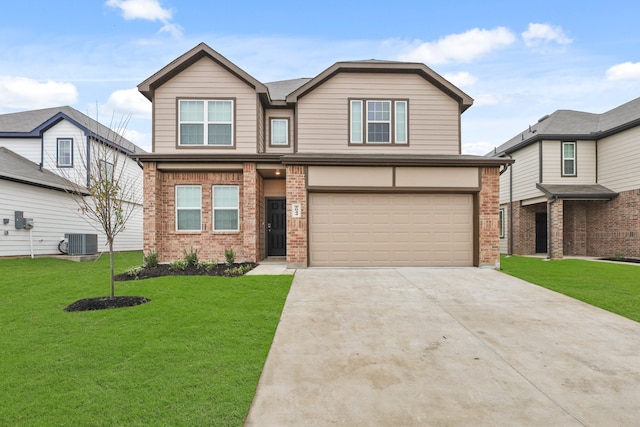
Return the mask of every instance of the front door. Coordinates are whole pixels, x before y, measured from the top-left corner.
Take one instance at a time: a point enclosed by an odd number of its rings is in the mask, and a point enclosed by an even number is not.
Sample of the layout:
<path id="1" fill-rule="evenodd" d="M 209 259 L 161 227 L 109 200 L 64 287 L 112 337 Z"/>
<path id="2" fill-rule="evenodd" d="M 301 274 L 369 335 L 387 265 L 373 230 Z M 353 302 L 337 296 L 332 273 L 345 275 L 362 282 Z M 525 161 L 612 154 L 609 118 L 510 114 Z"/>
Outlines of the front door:
<path id="1" fill-rule="evenodd" d="M 267 256 L 286 256 L 286 199 L 267 199 Z"/>
<path id="2" fill-rule="evenodd" d="M 536 243 L 536 253 L 547 253 L 547 212 L 537 212 L 535 216 L 535 225 L 536 235 L 535 239 Z"/>

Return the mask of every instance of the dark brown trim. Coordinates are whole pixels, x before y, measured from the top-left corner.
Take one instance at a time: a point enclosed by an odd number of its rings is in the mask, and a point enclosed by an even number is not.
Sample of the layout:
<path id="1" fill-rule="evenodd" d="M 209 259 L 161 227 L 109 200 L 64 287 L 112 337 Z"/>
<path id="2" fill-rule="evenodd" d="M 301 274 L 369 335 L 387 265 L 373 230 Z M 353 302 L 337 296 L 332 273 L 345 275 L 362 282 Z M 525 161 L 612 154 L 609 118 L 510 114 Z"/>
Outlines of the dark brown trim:
<path id="1" fill-rule="evenodd" d="M 291 122 L 290 117 L 270 117 L 265 122 L 265 126 L 268 122 L 269 125 L 267 130 L 265 133 L 265 137 L 267 137 L 269 141 L 268 148 L 287 148 L 291 147 Z M 272 144 L 272 120 L 285 120 L 287 123 L 287 144 Z"/>
<path id="2" fill-rule="evenodd" d="M 404 193 L 411 194 L 438 193 L 472 194 L 478 192 L 480 188 L 474 187 L 373 187 L 351 186 L 338 187 L 332 186 L 307 186 L 308 192 L 321 193 L 396 193 L 400 194 Z"/>
<path id="3" fill-rule="evenodd" d="M 394 155 L 387 154 L 371 155 L 363 154 L 359 155 L 353 154 L 338 154 L 334 155 L 314 154 L 302 154 L 286 155 L 281 156 L 282 163 L 286 165 L 334 166 L 425 166 L 475 167 L 497 167 L 514 163 L 513 159 L 490 157 L 467 155 Z"/>
<path id="4" fill-rule="evenodd" d="M 177 150 L 188 149 L 236 149 L 237 127 L 237 120 L 236 116 L 237 104 L 237 97 L 176 97 L 175 110 L 176 127 L 175 142 L 175 147 Z M 180 101 L 191 101 L 189 100 L 200 101 L 233 101 L 233 106 L 232 111 L 233 115 L 232 122 L 232 145 L 209 145 L 205 143 L 208 141 L 203 141 L 203 145 L 180 145 L 180 111 L 179 106 Z M 207 122 L 206 117 L 202 125 L 206 126 L 208 122 Z"/>
<path id="5" fill-rule="evenodd" d="M 216 153 L 207 153 L 180 152 L 176 153 L 148 153 L 131 155 L 132 158 L 137 159 L 143 162 L 212 162 L 217 163 L 240 162 L 256 162 L 281 164 L 281 160 L 282 154 L 272 154 L 268 153 L 256 154 Z"/>
<path id="6" fill-rule="evenodd" d="M 410 114 L 409 110 L 410 98 L 395 98 L 373 97 L 368 98 L 354 97 L 347 98 L 347 117 L 348 123 L 347 146 L 360 146 L 383 147 L 390 146 L 397 147 L 410 146 L 410 127 L 409 118 Z M 367 142 L 368 133 L 367 122 L 367 103 L 376 101 L 390 102 L 391 106 L 390 111 L 390 142 Z M 355 143 L 351 142 L 351 104 L 354 100 L 362 102 L 362 126 L 361 130 L 362 136 L 362 143 Z M 406 102 L 406 143 L 396 143 L 396 102 Z"/>

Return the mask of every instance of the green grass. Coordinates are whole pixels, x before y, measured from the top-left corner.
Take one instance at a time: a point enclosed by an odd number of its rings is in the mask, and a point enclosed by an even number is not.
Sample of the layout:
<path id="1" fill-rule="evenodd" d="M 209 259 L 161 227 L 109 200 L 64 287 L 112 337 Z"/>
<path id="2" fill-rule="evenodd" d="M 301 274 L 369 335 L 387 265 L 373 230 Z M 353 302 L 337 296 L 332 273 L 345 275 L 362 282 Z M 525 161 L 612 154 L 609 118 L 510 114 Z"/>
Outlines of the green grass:
<path id="1" fill-rule="evenodd" d="M 28 259 L 0 260 L 0 425 L 23 426 L 140 426 L 193 426 L 198 425 L 241 426 L 248 412 L 293 276 L 247 276 L 236 278 L 202 277 L 169 277 L 116 283 L 116 295 L 138 295 L 150 298 L 151 302 L 135 307 L 87 312 L 64 312 L 63 308 L 79 299 L 109 295 L 108 256 L 103 256 L 97 262 L 80 263 L 51 259 Z M 116 253 L 116 271 L 121 272 L 142 262 L 142 253 Z"/>
<path id="2" fill-rule="evenodd" d="M 502 256 L 501 265 L 503 272 L 530 282 L 547 288 L 631 319 L 640 322 L 640 266 L 571 259 L 547 261 L 537 258 L 512 256 L 508 257 Z"/>

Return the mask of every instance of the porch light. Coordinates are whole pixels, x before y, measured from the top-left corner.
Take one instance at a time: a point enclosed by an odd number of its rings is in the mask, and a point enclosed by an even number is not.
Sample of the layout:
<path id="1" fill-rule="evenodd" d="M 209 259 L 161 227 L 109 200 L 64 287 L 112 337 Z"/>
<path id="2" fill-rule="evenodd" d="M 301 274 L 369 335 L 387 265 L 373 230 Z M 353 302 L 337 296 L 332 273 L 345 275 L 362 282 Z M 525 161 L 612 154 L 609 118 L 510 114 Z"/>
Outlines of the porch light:
<path id="1" fill-rule="evenodd" d="M 275 173 L 276 176 L 279 176 L 281 173 L 279 169 L 277 169 Z"/>

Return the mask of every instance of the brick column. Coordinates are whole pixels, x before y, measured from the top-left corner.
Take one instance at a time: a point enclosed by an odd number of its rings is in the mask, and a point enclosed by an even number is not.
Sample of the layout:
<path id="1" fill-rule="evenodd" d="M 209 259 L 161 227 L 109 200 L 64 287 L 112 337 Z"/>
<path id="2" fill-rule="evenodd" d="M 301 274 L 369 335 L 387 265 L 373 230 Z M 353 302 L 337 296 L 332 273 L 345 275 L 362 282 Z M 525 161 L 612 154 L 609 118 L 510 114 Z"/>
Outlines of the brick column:
<path id="1" fill-rule="evenodd" d="M 480 174 L 481 180 L 481 186 L 478 198 L 479 229 L 478 266 L 500 269 L 499 238 L 499 168 L 493 167 L 491 168 L 481 168 Z"/>
<path id="2" fill-rule="evenodd" d="M 244 261 L 249 262 L 257 262 L 258 232 L 258 181 L 256 163 L 248 162 L 244 162 L 243 167 L 242 219 L 241 226 L 243 233 L 243 247 Z"/>
<path id="3" fill-rule="evenodd" d="M 563 199 L 556 199 L 548 202 L 548 225 L 549 229 L 548 234 L 548 238 L 550 239 L 549 252 L 548 254 L 551 259 L 563 259 L 563 235 L 564 231 L 563 206 Z"/>
<path id="4" fill-rule="evenodd" d="M 306 181 L 306 166 L 286 166 L 286 203 L 287 207 L 286 218 L 286 229 L 287 263 L 290 268 L 306 268 L 308 265 L 307 219 L 308 220 L 307 198 Z M 300 218 L 292 218 L 292 204 L 300 204 Z"/>
<path id="5" fill-rule="evenodd" d="M 143 248 L 144 254 L 155 252 L 159 253 L 158 241 L 160 229 L 159 218 L 157 210 L 161 202 L 159 199 L 161 192 L 161 184 L 160 173 L 157 169 L 157 164 L 154 162 L 144 163 L 143 172 Z"/>

